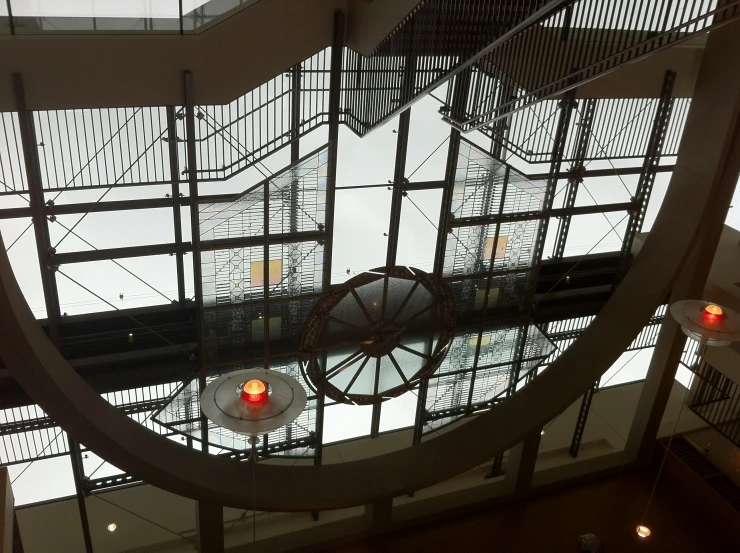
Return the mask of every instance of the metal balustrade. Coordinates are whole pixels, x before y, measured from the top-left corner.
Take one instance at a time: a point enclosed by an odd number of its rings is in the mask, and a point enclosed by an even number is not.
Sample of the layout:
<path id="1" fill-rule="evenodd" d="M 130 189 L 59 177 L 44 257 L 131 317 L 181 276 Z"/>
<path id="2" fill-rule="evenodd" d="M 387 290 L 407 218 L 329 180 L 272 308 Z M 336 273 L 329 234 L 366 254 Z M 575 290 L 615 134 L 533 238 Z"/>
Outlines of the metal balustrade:
<path id="1" fill-rule="evenodd" d="M 740 448 L 740 385 L 703 360 L 699 360 L 690 367 L 695 376 L 692 383 L 689 397 L 687 404 L 692 411 Z"/>
<path id="2" fill-rule="evenodd" d="M 551 98 L 627 63 L 691 38 L 737 18 L 740 14 L 740 1 L 686 0 L 679 2 L 642 2 L 635 0 L 577 0 L 563 3 L 551 13 L 491 50 L 476 55 L 471 78 L 471 92 L 462 119 L 449 114 L 447 118 L 452 125 L 464 131 L 476 129 L 539 101 Z"/>

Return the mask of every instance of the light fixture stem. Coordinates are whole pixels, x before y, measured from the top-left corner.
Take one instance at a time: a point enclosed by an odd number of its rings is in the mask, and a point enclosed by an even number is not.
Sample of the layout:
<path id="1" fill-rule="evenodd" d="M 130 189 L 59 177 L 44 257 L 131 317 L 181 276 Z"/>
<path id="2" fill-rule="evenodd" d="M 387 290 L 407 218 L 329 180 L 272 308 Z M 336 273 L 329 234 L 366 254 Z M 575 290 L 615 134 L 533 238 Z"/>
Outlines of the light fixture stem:
<path id="1" fill-rule="evenodd" d="M 689 392 L 691 387 L 690 382 L 686 389 L 686 392 L 680 406 L 679 411 L 664 454 L 647 503 L 642 518 L 642 524 L 646 523 L 646 518 L 655 492 L 667 458 L 669 453 L 671 444 L 677 430 L 683 408 L 687 400 Z"/>
<path id="2" fill-rule="evenodd" d="M 253 545 L 256 549 L 256 475 L 257 453 L 257 436 L 251 436 L 250 439 L 251 449 L 251 453 L 253 485 L 252 489 L 253 499 Z"/>

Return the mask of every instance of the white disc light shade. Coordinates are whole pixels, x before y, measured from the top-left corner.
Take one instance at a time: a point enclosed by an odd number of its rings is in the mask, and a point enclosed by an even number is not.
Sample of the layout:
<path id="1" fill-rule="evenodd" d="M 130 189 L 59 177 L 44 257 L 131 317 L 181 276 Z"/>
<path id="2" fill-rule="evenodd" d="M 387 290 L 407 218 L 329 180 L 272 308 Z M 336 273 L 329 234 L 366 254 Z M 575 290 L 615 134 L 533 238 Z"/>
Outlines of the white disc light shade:
<path id="1" fill-rule="evenodd" d="M 201 396 L 201 409 L 208 419 L 217 425 L 235 432 L 252 436 L 262 435 L 282 427 L 295 420 L 303 411 L 307 402 L 307 395 L 302 385 L 292 377 L 276 371 L 261 369 L 251 369 L 229 373 L 218 378 L 207 385 Z M 253 402 L 245 400 L 242 393 L 243 385 L 252 380 L 262 381 L 267 386 L 267 396 L 263 401 Z"/>
<path id="2" fill-rule="evenodd" d="M 740 340 L 740 314 L 728 308 L 714 303 L 701 300 L 682 300 L 671 305 L 670 311 L 675 320 L 680 324 L 685 334 L 692 339 L 704 345 L 713 346 L 724 346 L 736 341 Z"/>

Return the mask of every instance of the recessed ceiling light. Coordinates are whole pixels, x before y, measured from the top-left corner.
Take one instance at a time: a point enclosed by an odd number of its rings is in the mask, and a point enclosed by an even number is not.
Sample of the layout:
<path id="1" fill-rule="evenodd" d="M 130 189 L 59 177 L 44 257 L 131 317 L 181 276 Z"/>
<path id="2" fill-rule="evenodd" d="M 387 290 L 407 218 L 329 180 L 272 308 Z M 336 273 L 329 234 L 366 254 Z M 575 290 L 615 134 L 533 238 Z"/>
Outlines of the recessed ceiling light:
<path id="1" fill-rule="evenodd" d="M 117 527 L 116 523 L 110 523 L 107 527 L 108 531 L 110 532 L 114 532 L 117 528 Z"/>

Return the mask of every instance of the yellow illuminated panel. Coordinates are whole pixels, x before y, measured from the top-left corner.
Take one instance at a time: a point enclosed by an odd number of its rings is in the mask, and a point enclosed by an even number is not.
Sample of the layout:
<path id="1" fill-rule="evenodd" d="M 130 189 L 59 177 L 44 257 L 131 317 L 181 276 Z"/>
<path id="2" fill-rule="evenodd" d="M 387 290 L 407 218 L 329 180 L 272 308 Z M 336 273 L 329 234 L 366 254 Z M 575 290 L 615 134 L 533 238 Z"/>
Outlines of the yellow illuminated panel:
<path id="1" fill-rule="evenodd" d="M 252 287 L 264 286 L 264 261 L 256 261 L 251 263 L 251 270 L 250 281 Z M 282 279 L 282 260 L 269 260 L 269 285 L 276 285 L 280 283 Z"/>
<path id="2" fill-rule="evenodd" d="M 495 259 L 502 259 L 505 255 L 506 249 L 508 242 L 508 236 L 499 236 L 497 241 L 493 237 L 487 238 L 485 246 L 484 255 L 485 260 L 490 260 L 494 249 L 494 241 L 495 243 Z"/>
<path id="3" fill-rule="evenodd" d="M 491 336 L 489 335 L 485 335 L 481 337 L 481 348 L 485 347 L 490 345 L 491 340 Z M 469 340 L 469 343 L 470 347 L 475 348 L 478 342 L 478 337 L 476 336 Z"/>

